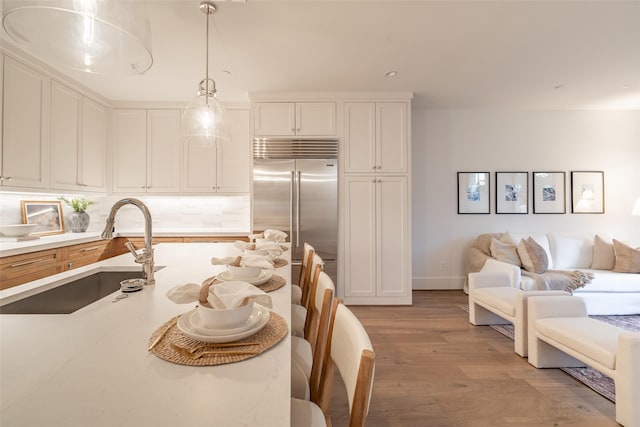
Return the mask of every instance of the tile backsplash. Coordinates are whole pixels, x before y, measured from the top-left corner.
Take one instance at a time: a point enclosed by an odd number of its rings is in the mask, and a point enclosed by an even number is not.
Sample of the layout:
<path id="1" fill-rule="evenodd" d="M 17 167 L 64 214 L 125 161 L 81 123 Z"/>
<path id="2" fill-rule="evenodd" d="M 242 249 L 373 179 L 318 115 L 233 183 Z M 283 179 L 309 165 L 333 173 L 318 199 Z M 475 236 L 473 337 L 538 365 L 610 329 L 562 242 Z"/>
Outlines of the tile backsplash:
<path id="1" fill-rule="evenodd" d="M 140 196 L 136 197 L 148 206 L 152 216 L 154 231 L 180 232 L 234 232 L 239 231 L 246 232 L 250 231 L 250 195 L 239 195 L 237 196 Z M 58 200 L 59 194 L 0 193 L 0 224 L 13 224 L 22 222 L 20 200 Z M 88 231 L 102 231 L 107 217 L 113 204 L 125 196 L 104 196 L 94 197 L 86 195 L 87 199 L 96 202 L 86 210 L 92 218 Z M 142 214 L 135 206 L 125 205 L 118 211 L 116 218 L 116 230 L 144 231 L 144 219 Z M 72 209 L 63 203 L 63 217 L 71 213 Z"/>

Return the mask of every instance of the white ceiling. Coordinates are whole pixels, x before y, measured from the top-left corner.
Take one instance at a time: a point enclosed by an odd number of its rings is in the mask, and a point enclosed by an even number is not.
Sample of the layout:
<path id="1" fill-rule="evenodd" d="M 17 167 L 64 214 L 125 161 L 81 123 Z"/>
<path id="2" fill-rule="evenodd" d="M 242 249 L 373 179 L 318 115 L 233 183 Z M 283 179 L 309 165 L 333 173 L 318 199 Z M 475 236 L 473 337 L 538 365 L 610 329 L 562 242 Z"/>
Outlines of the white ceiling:
<path id="1" fill-rule="evenodd" d="M 516 0 L 494 1 L 303 1 L 246 0 L 247 2 L 217 2 L 218 11 L 212 18 L 211 70 L 217 85 L 219 98 L 224 101 L 247 100 L 248 92 L 259 91 L 413 91 L 415 105 L 431 108 L 600 109 L 640 109 L 640 1 L 520 1 Z M 145 75 L 108 77 L 63 70 L 71 77 L 113 101 L 189 101 L 195 94 L 198 83 L 204 76 L 204 53 L 205 15 L 198 10 L 199 0 L 147 0 L 152 34 L 153 66 Z M 389 70 L 397 70 L 398 76 L 391 78 L 383 76 Z"/>

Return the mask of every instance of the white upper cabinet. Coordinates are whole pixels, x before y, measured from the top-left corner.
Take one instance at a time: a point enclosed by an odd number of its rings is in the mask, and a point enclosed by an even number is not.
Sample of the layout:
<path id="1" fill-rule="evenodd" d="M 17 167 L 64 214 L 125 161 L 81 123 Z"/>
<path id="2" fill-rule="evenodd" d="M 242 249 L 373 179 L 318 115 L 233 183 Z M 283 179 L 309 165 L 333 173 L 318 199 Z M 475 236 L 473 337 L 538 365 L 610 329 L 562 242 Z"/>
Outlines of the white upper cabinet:
<path id="1" fill-rule="evenodd" d="M 223 144 L 221 148 L 218 152 L 217 161 L 217 186 L 219 192 L 237 192 L 249 193 L 250 189 L 251 161 L 250 120 L 250 113 L 248 109 L 242 110 L 226 110 L 226 117 L 229 122 L 230 142 Z"/>
<path id="2" fill-rule="evenodd" d="M 180 170 L 181 154 L 180 131 L 180 110 L 174 109 L 162 110 L 117 109 L 113 111 L 114 162 L 113 167 L 113 192 L 179 193 L 180 188 Z"/>
<path id="3" fill-rule="evenodd" d="M 180 132 L 181 114 L 180 110 L 147 110 L 147 192 L 154 193 L 176 193 L 180 191 L 180 176 L 181 154 Z"/>
<path id="4" fill-rule="evenodd" d="M 408 167 L 408 104 L 404 102 L 356 102 L 344 104 L 345 123 L 344 146 L 343 152 L 345 173 L 408 173 Z"/>
<path id="5" fill-rule="evenodd" d="M 254 124 L 254 136 L 335 136 L 337 132 L 336 121 L 336 102 L 257 102 L 253 104 Z"/>
<path id="6" fill-rule="evenodd" d="M 107 135 L 108 118 L 107 110 L 104 106 L 83 97 L 82 114 L 82 134 L 80 181 L 85 189 L 95 191 L 106 191 L 107 187 L 106 183 Z"/>
<path id="7" fill-rule="evenodd" d="M 50 81 L 46 76 L 11 58 L 5 56 L 3 66 L 3 111 L 2 146 L 2 166 L 0 184 L 6 186 L 44 189 L 48 188 L 49 168 L 49 122 L 48 111 Z"/>
<path id="8" fill-rule="evenodd" d="M 107 118 L 106 108 L 84 97 L 73 90 L 56 82 L 52 82 L 51 91 L 51 125 L 50 132 L 51 154 L 51 188 L 62 190 L 106 191 L 105 178 Z"/>
<path id="9" fill-rule="evenodd" d="M 251 154 L 249 109 L 230 109 L 225 111 L 226 119 L 228 123 L 230 135 L 230 141 L 217 146 L 203 146 L 198 144 L 184 143 L 183 184 L 182 191 L 186 193 L 248 193 L 250 188 L 250 172 Z"/>

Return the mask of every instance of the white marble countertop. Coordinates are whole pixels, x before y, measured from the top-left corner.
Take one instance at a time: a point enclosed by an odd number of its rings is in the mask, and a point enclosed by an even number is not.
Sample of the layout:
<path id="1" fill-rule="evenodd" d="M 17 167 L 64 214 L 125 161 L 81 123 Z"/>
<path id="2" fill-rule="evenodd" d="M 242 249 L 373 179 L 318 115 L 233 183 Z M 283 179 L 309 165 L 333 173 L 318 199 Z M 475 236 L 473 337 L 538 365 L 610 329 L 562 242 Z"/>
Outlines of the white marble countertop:
<path id="1" fill-rule="evenodd" d="M 224 266 L 211 266 L 210 257 L 240 254 L 233 244 L 180 243 L 156 245 L 155 266 L 166 266 L 155 273 L 156 284 L 113 304 L 113 294 L 70 314 L 42 315 L 0 315 L 0 396 L 0 424 L 4 427 L 53 426 L 109 426 L 284 426 L 290 425 L 290 336 L 261 355 L 238 363 L 207 367 L 193 367 L 173 364 L 160 359 L 147 351 L 149 337 L 161 325 L 174 316 L 189 311 L 194 306 L 173 304 L 164 294 L 173 286 L 189 282 L 197 283 L 224 270 Z M 137 270 L 141 267 L 134 263 L 129 253 L 111 259 L 5 290 L 0 292 L 0 303 L 59 284 L 70 277 L 88 275 L 98 270 Z M 290 285 L 271 292 L 274 308 L 290 325 Z M 289 264 L 275 271 L 290 280 Z"/>
<path id="2" fill-rule="evenodd" d="M 19 242 L 13 241 L 0 241 L 0 258 L 3 257 L 50 249 L 77 244 L 101 240 L 101 232 L 86 232 L 84 233 L 67 233 L 55 235 L 43 236 L 37 239 Z M 154 237 L 181 237 L 222 236 L 248 236 L 251 232 L 247 230 L 241 230 L 235 231 L 231 230 L 191 229 L 154 229 L 152 233 Z M 113 237 L 144 237 L 144 230 L 126 230 L 116 230 Z"/>

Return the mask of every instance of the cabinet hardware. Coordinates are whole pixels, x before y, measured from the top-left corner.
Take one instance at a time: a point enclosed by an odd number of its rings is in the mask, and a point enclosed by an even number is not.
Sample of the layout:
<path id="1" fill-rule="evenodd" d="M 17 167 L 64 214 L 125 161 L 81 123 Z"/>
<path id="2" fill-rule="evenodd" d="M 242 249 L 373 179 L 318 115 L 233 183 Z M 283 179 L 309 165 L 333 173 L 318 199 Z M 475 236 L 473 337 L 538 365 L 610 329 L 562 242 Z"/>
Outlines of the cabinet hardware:
<path id="1" fill-rule="evenodd" d="M 93 251 L 101 248 L 101 246 L 92 246 L 94 247 L 90 247 L 81 249 L 81 252 L 84 252 Z"/>
<path id="2" fill-rule="evenodd" d="M 16 263 L 14 264 L 10 264 L 9 267 L 11 268 L 23 266 L 32 264 L 46 260 L 43 258 L 38 258 L 36 259 L 30 260 Z"/>

